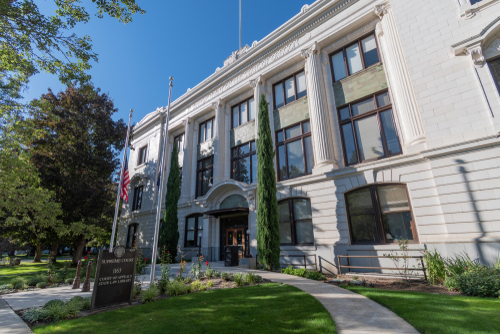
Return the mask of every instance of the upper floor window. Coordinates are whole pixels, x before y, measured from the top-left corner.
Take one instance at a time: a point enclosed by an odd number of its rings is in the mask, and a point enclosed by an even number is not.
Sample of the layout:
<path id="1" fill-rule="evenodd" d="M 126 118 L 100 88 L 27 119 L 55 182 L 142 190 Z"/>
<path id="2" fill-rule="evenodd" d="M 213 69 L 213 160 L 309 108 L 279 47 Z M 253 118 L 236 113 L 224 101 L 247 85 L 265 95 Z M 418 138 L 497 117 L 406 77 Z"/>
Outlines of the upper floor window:
<path id="1" fill-rule="evenodd" d="M 496 86 L 499 93 L 500 95 L 500 57 L 498 57 L 492 60 L 487 60 L 488 66 L 492 74 L 492 76 Z"/>
<path id="2" fill-rule="evenodd" d="M 342 140 L 346 165 L 352 165 L 361 162 L 365 162 L 399 154 L 402 152 L 392 112 L 392 107 L 388 92 L 383 92 L 366 99 L 348 104 L 338 108 L 338 116 L 342 136 Z"/>
<path id="3" fill-rule="evenodd" d="M 178 152 L 183 152 L 184 146 L 184 133 L 180 135 L 179 135 L 174 138 L 174 142 L 177 146 Z"/>
<path id="4" fill-rule="evenodd" d="M 313 244 L 314 240 L 312 218 L 311 205 L 309 199 L 301 198 L 294 198 L 278 202 L 278 210 L 281 244 Z"/>
<path id="5" fill-rule="evenodd" d="M 234 128 L 245 123 L 254 119 L 256 115 L 255 101 L 253 97 L 246 100 L 232 107 L 232 128 Z"/>
<path id="6" fill-rule="evenodd" d="M 200 240 L 200 233 L 202 236 L 203 230 L 203 215 L 198 214 L 198 215 L 191 216 L 186 218 L 185 239 L 185 247 L 198 247 Z"/>
<path id="7" fill-rule="evenodd" d="M 407 192 L 405 185 L 394 185 L 389 185 L 370 186 L 350 192 L 346 194 L 348 220 L 352 243 L 363 243 L 367 244 L 380 243 L 395 243 L 402 239 L 406 239 L 411 241 L 417 240 L 417 236 Z"/>
<path id="8" fill-rule="evenodd" d="M 295 125 L 276 131 L 277 154 L 278 176 L 278 180 L 286 180 L 302 176 L 307 174 L 311 174 L 314 166 L 314 162 L 310 123 L 308 120 Z"/>
<path id="9" fill-rule="evenodd" d="M 141 209 L 142 201 L 143 190 L 143 186 L 142 185 L 134 188 L 134 196 L 132 206 L 132 211 L 139 210 Z"/>
<path id="10" fill-rule="evenodd" d="M 274 106 L 274 111 L 284 105 L 294 101 L 306 95 L 307 95 L 305 73 L 303 70 L 299 72 L 274 84 L 273 86 Z"/>
<path id="11" fill-rule="evenodd" d="M 197 197 L 204 196 L 212 186 L 213 170 L 213 156 L 206 158 L 198 161 L 197 166 L 197 180 L 196 191 Z"/>
<path id="12" fill-rule="evenodd" d="M 354 43 L 343 48 L 331 54 L 331 64 L 334 80 L 334 82 L 340 80 L 361 70 L 379 62 L 379 57 L 377 43 L 374 34 L 372 34 L 358 40 Z"/>
<path id="13" fill-rule="evenodd" d="M 138 165 L 144 164 L 146 163 L 147 155 L 147 145 L 143 147 L 142 146 L 139 150 L 138 159 Z"/>
<path id="14" fill-rule="evenodd" d="M 238 181 L 248 183 L 253 183 L 257 181 L 257 169 L 258 167 L 256 149 L 256 143 L 257 142 L 253 141 L 248 143 L 232 148 L 231 153 L 231 178 Z"/>
<path id="15" fill-rule="evenodd" d="M 137 230 L 138 224 L 134 223 L 129 225 L 128 224 L 128 228 L 127 235 L 126 244 L 125 248 L 130 249 L 136 246 L 137 234 Z"/>
<path id="16" fill-rule="evenodd" d="M 214 118 L 212 118 L 200 124 L 199 129 L 200 129 L 199 134 L 199 143 L 203 143 L 203 142 L 212 138 L 213 136 L 213 132 Z"/>

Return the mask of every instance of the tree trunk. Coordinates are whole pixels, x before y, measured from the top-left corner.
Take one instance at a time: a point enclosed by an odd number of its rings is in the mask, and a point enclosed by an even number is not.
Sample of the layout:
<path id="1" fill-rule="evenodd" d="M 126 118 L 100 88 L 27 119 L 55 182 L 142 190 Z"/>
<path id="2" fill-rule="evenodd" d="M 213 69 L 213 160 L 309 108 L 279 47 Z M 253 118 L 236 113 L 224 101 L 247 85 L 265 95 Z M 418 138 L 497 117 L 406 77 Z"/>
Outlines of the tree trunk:
<path id="1" fill-rule="evenodd" d="M 37 242 L 36 247 L 35 254 L 33 262 L 38 263 L 42 262 L 41 261 L 41 257 L 43 248 L 43 244 L 42 246 L 41 242 Z"/>
<path id="2" fill-rule="evenodd" d="M 52 245 L 52 250 L 51 255 L 53 264 L 55 264 L 57 260 L 58 246 L 58 244 L 54 242 Z"/>
<path id="3" fill-rule="evenodd" d="M 86 242 L 83 235 L 80 235 L 76 241 L 75 244 L 75 251 L 73 255 L 72 260 L 71 267 L 76 267 L 78 263 L 79 260 L 81 260 L 83 251 L 85 247 Z"/>

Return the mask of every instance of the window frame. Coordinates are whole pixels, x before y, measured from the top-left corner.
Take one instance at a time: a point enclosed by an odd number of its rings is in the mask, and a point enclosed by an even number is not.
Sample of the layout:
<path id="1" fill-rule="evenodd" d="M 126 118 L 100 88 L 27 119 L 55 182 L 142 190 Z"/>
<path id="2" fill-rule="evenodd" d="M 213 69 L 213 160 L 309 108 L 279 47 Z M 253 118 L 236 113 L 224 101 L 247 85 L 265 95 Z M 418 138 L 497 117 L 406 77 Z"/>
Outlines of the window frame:
<path id="1" fill-rule="evenodd" d="M 305 70 L 304 68 L 284 78 L 277 82 L 276 82 L 272 85 L 273 105 L 273 111 L 278 109 L 276 107 L 275 87 L 281 84 L 282 85 L 283 93 L 283 98 L 284 104 L 280 108 L 285 106 L 290 103 L 297 101 L 299 98 L 298 99 L 297 87 L 297 83 L 296 76 L 301 73 L 304 72 L 304 76 L 305 74 Z M 285 82 L 292 77 L 294 78 L 294 86 L 295 100 L 291 102 L 287 103 L 286 100 Z M 302 97 L 307 96 L 307 82 L 306 85 L 306 94 Z"/>
<path id="2" fill-rule="evenodd" d="M 198 235 L 199 231 L 203 231 L 203 226 L 200 230 L 199 227 L 199 218 L 201 217 L 202 221 L 204 216 L 203 214 L 198 213 L 196 214 L 192 214 L 188 216 L 187 215 L 185 219 L 184 244 L 184 248 L 194 248 L 199 247 L 198 243 L 199 239 Z M 194 217 L 195 219 L 195 230 L 194 228 L 195 234 L 195 245 L 193 246 L 187 246 L 187 241 L 188 223 L 188 219 Z"/>
<path id="3" fill-rule="evenodd" d="M 231 118 L 231 129 L 233 129 L 241 125 L 245 124 L 249 122 L 254 119 L 250 119 L 250 100 L 254 99 L 254 106 L 256 109 L 254 96 L 252 94 L 252 96 L 232 106 L 231 106 L 230 110 Z M 243 105 L 244 104 L 248 105 L 247 106 L 247 120 L 243 123 L 241 123 L 241 105 Z M 234 120 L 233 109 L 238 106 L 238 123 L 240 124 L 236 125 L 234 124 Z M 254 111 L 257 113 L 257 110 Z"/>
<path id="4" fill-rule="evenodd" d="M 347 217 L 349 234 L 349 245 L 369 245 L 392 244 L 398 244 L 399 240 L 387 241 L 386 232 L 384 227 L 382 215 L 383 213 L 380 207 L 380 202 L 378 196 L 377 187 L 391 186 L 404 187 L 405 189 L 412 218 L 410 222 L 413 236 L 413 240 L 408 240 L 408 243 L 415 244 L 419 244 L 419 238 L 416 227 L 415 218 L 409 193 L 407 185 L 399 183 L 380 183 L 356 188 L 344 193 L 345 208 Z M 372 205 L 374 212 L 377 234 L 379 238 L 379 242 L 368 242 L 364 241 L 353 243 L 353 234 L 351 220 L 351 215 L 349 211 L 349 206 L 347 196 L 348 194 L 367 188 L 371 189 L 370 190 Z M 391 213 L 406 212 L 409 210 L 399 210 L 397 211 L 391 211 Z"/>
<path id="5" fill-rule="evenodd" d="M 214 155 L 211 155 L 211 156 L 197 161 L 196 172 L 196 194 L 195 198 L 201 197 L 206 195 L 206 193 L 202 195 L 200 193 L 200 181 L 199 174 L 207 170 L 211 170 L 211 176 L 212 182 L 213 184 L 213 179 L 214 159 Z M 201 162 L 202 162 L 209 159 L 211 159 L 211 164 L 210 164 L 205 167 L 201 168 L 199 167 Z M 207 189 L 208 193 L 209 189 Z"/>
<path id="6" fill-rule="evenodd" d="M 198 139 L 199 144 L 203 143 L 203 142 L 207 141 L 207 123 L 210 122 L 211 122 L 211 135 L 210 139 L 212 139 L 214 134 L 214 123 L 215 117 L 212 117 L 200 123 L 199 126 L 199 136 L 198 134 L 199 141 Z M 201 134 L 201 129 L 202 125 L 205 129 L 204 134 L 204 138 L 202 141 Z"/>
<path id="7" fill-rule="evenodd" d="M 233 162 L 248 157 L 250 158 L 250 183 L 247 184 L 252 184 L 253 177 L 252 173 L 253 169 L 252 162 L 252 157 L 253 155 L 257 155 L 257 145 L 255 140 L 253 140 L 239 145 L 231 148 L 230 169 L 230 178 L 234 180 L 239 182 L 243 182 L 236 179 L 233 170 Z M 236 156 L 234 156 L 234 149 L 238 149 L 238 151 L 240 147 L 247 145 L 250 146 L 249 147 L 249 153 L 244 154 Z M 252 146 L 252 142 L 256 146 L 254 151 L 251 150 Z M 238 165 L 236 173 L 239 177 L 239 163 Z"/>
<path id="8" fill-rule="evenodd" d="M 487 66 L 488 64 L 488 69 L 490 73 L 492 79 L 494 83 L 496 88 L 499 95 L 500 97 L 500 83 L 496 82 L 494 77 L 490 66 L 490 62 L 492 62 L 496 61 L 500 62 L 500 55 L 497 55 L 486 60 Z"/>
<path id="9" fill-rule="evenodd" d="M 186 134 L 182 133 L 174 137 L 174 143 L 177 143 L 178 153 L 182 152 L 184 151 L 184 147 L 181 148 L 183 149 L 181 150 L 179 138 L 183 137 L 182 138 L 183 147 L 184 145 L 185 139 L 184 135 Z"/>
<path id="10" fill-rule="evenodd" d="M 291 234 L 292 238 L 292 243 L 281 243 L 280 241 L 280 246 L 310 246 L 315 244 L 314 241 L 311 243 L 297 243 L 296 230 L 295 226 L 297 221 L 305 221 L 310 219 L 307 219 L 295 220 L 294 212 L 293 208 L 293 201 L 297 199 L 303 199 L 308 200 L 310 204 L 311 202 L 310 198 L 306 197 L 291 197 L 278 201 L 278 205 L 283 202 L 288 202 L 289 213 L 290 221 Z M 313 241 L 314 239 L 314 225 L 312 215 L 312 205 L 311 207 L 311 223 L 313 226 Z M 278 224 L 280 224 L 279 220 L 278 216 Z"/>
<path id="11" fill-rule="evenodd" d="M 132 249 L 132 248 L 135 242 L 136 244 L 137 239 L 137 235 L 138 223 L 132 223 L 127 226 L 127 236 L 125 244 L 125 248 L 128 249 Z M 132 243 L 129 247 L 130 230 L 133 226 L 133 236 Z"/>
<path id="12" fill-rule="evenodd" d="M 358 164 L 379 160 L 403 154 L 399 130 L 397 126 L 395 117 L 394 116 L 393 102 L 387 88 L 386 90 L 378 91 L 371 96 L 375 107 L 373 110 L 356 116 L 352 116 L 352 105 L 364 101 L 369 100 L 369 97 L 364 97 L 341 106 L 337 107 L 337 113 L 341 142 L 343 151 L 344 165 L 347 166 L 352 166 Z M 373 115 L 377 115 L 377 122 L 381 137 L 384 151 L 384 156 L 369 159 L 361 160 L 356 129 L 354 125 L 356 121 L 373 116 Z M 400 152 L 395 154 L 388 154 L 388 148 L 386 136 L 380 118 L 380 113 L 388 110 L 391 110 L 392 118 L 397 136 Z M 356 150 L 357 163 L 349 164 L 347 159 L 344 135 L 342 127 L 343 125 L 351 123 L 352 132 L 353 130 L 354 143 Z M 385 93 L 387 93 L 390 103 L 390 104 L 380 107 L 378 107 L 377 96 Z M 345 108 L 348 107 L 350 116 L 349 119 L 341 120 L 340 110 Z"/>
<path id="13" fill-rule="evenodd" d="M 142 205 L 143 189 L 143 185 L 138 185 L 134 187 L 134 196 L 132 206 L 132 211 L 142 210 L 141 209 Z M 138 205 L 138 203 L 139 195 L 138 197 L 139 192 L 140 190 L 140 205 Z"/>
<path id="14" fill-rule="evenodd" d="M 337 49 L 329 54 L 328 57 L 330 64 L 331 74 L 333 83 L 343 80 L 354 74 L 358 73 L 363 70 L 367 68 L 362 47 L 361 41 L 369 36 L 373 35 L 376 43 L 377 48 L 377 52 L 379 60 L 378 62 L 369 66 L 370 67 L 374 66 L 382 62 L 381 58 L 380 49 L 378 42 L 377 37 L 374 31 L 369 33 L 362 36 L 338 49 Z M 357 44 L 360 52 L 361 63 L 363 67 L 360 71 L 354 73 L 350 73 L 346 55 L 346 49 L 356 44 Z M 339 52 L 342 52 L 343 55 L 346 77 L 338 80 L 335 80 L 332 57 Z"/>
<path id="15" fill-rule="evenodd" d="M 138 157 L 138 161 L 137 165 L 139 166 L 145 164 L 146 164 L 147 160 L 147 156 L 148 146 L 147 144 L 139 148 Z"/>
<path id="16" fill-rule="evenodd" d="M 310 123 L 310 118 L 299 122 L 276 131 L 275 132 L 276 153 L 277 179 L 278 181 L 282 181 L 289 180 L 312 174 L 307 172 L 308 168 L 306 156 L 305 141 L 305 137 L 312 137 L 312 130 L 304 134 L 303 125 L 305 123 Z M 288 157 L 287 144 L 297 141 L 297 140 L 301 140 L 303 155 L 304 166 L 305 170 L 305 174 L 292 178 L 290 178 L 289 173 Z M 285 154 L 286 167 L 287 179 L 281 180 L 279 169 L 279 146 L 284 146 Z M 286 139 L 286 130 L 298 126 L 296 125 L 300 125 L 301 130 L 301 134 L 290 139 Z M 284 140 L 282 142 L 278 142 L 278 133 L 283 131 L 283 136 Z M 310 153 L 314 155 L 314 151 Z"/>

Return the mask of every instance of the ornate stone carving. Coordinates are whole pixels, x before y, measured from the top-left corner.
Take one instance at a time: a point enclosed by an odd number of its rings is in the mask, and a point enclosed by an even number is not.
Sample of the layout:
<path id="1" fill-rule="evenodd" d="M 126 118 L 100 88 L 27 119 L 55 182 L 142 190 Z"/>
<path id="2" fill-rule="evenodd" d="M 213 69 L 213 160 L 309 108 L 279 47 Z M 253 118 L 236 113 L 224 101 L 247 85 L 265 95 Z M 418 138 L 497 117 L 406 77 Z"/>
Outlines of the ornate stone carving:
<path id="1" fill-rule="evenodd" d="M 236 61 L 244 55 L 245 55 L 249 48 L 248 44 L 247 46 L 246 44 L 244 47 L 236 51 L 232 52 L 231 56 L 228 57 L 224 62 L 224 67 L 225 67 L 230 65 Z"/>
<path id="2" fill-rule="evenodd" d="M 307 12 L 309 10 L 309 6 L 310 5 L 306 4 L 301 8 L 301 13 L 303 14 Z"/>
<path id="3" fill-rule="evenodd" d="M 252 44 L 252 48 L 256 46 L 257 46 L 258 42 L 256 39 Z"/>
<path id="4" fill-rule="evenodd" d="M 328 58 L 328 54 L 324 51 L 321 52 L 321 57 L 322 63 L 324 66 L 328 65 L 329 60 Z"/>
<path id="5" fill-rule="evenodd" d="M 386 13 L 387 15 L 387 10 L 389 5 L 388 4 L 386 5 L 378 5 L 375 7 L 374 14 L 378 16 L 381 21 L 383 17 Z"/>
<path id="6" fill-rule="evenodd" d="M 375 32 L 376 36 L 380 38 L 381 37 L 383 36 L 383 27 L 381 22 L 378 22 L 376 25 Z"/>
<path id="7" fill-rule="evenodd" d="M 222 107 L 223 105 L 223 103 L 221 99 L 218 99 L 218 100 L 212 103 L 212 108 L 216 110 L 218 107 Z"/>
<path id="8" fill-rule="evenodd" d="M 485 62 L 485 58 L 483 55 L 482 47 L 481 45 L 477 45 L 467 49 L 467 53 L 471 56 L 473 62 L 476 67 L 480 67 L 484 66 Z"/>
<path id="9" fill-rule="evenodd" d="M 250 80 L 249 83 L 250 87 L 254 88 L 258 87 L 256 86 L 262 83 L 262 77 L 259 75 L 256 79 Z"/>
<path id="10" fill-rule="evenodd" d="M 309 58 L 310 56 L 316 52 L 318 47 L 316 41 L 312 46 L 306 49 L 303 49 L 301 52 L 301 56 L 305 59 Z"/>

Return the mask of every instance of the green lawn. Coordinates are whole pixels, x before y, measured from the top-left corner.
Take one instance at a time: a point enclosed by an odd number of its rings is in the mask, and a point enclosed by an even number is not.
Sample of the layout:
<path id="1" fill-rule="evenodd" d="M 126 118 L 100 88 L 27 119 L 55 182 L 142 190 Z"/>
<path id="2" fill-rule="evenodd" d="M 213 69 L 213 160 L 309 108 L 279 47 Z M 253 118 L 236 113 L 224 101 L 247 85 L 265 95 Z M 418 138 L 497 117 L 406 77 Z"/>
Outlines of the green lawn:
<path id="1" fill-rule="evenodd" d="M 292 286 L 275 284 L 263 284 L 263 285 L 230 289 L 223 289 L 193 293 L 181 296 L 164 299 L 160 301 L 95 315 L 72 320 L 61 321 L 50 325 L 34 327 L 34 333 L 86 333 L 93 334 L 97 332 L 122 334 L 129 333 L 214 333 L 221 334 L 268 333 L 272 334 L 287 333 L 302 333 L 306 334 L 323 333 L 336 333 L 335 325 L 328 311 L 313 297 Z"/>
<path id="2" fill-rule="evenodd" d="M 23 262 L 19 265 L 15 266 L 0 266 L 0 276 L 9 275 L 14 275 L 18 274 L 20 275 L 28 273 L 38 273 L 47 271 L 47 262 L 37 263 L 27 262 Z M 60 269 L 64 267 L 64 262 L 68 262 L 68 268 L 71 262 L 72 261 L 57 261 L 55 265 L 55 269 Z"/>
<path id="3" fill-rule="evenodd" d="M 453 296 L 430 293 L 385 290 L 363 287 L 342 286 L 342 287 L 367 297 L 386 307 L 404 319 L 423 334 L 437 333 L 442 334 L 451 333 L 455 334 L 490 333 L 500 333 L 500 299 L 473 297 L 458 295 Z"/>
<path id="4" fill-rule="evenodd" d="M 12 279 L 17 276 L 2 276 L 4 277 L 0 277 L 0 285 L 5 285 L 10 284 Z M 35 275 L 23 275 L 22 277 L 26 278 L 26 279 L 31 277 Z"/>

